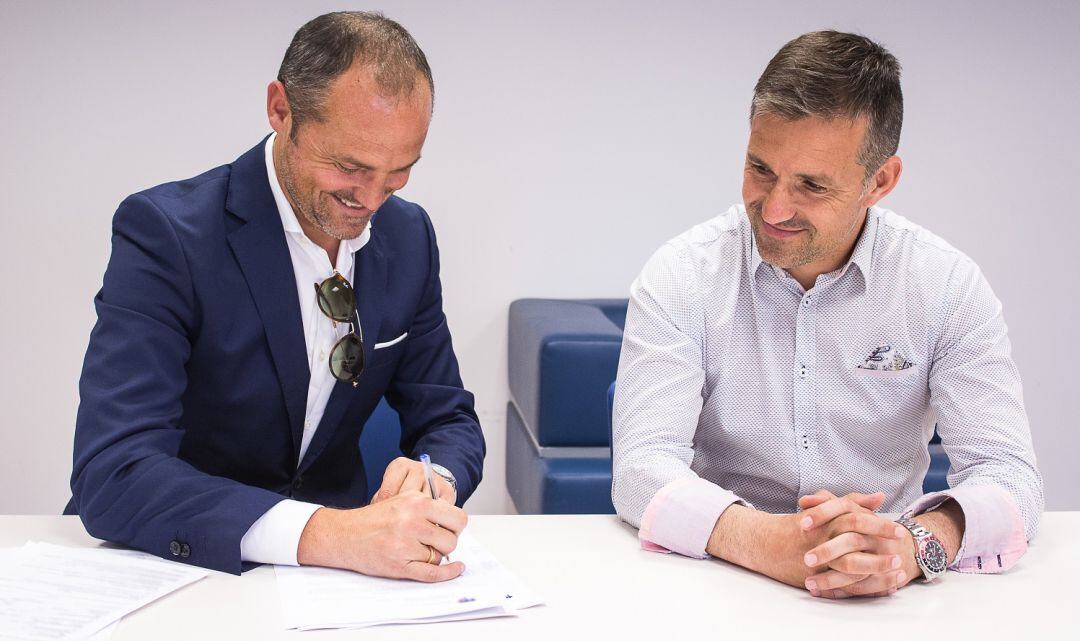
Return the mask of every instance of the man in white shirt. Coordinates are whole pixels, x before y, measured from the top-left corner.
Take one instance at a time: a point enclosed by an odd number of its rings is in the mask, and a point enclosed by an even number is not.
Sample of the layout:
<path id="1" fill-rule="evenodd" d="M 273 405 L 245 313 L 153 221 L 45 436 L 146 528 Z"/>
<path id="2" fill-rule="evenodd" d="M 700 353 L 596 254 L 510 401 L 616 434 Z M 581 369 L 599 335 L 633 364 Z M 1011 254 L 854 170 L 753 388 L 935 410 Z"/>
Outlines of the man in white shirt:
<path id="1" fill-rule="evenodd" d="M 897 152 L 903 113 L 899 63 L 889 52 L 863 36 L 826 31 L 806 34 L 786 44 L 770 62 L 754 89 L 741 204 L 672 240 L 655 253 L 631 288 L 613 417 L 613 501 L 620 516 L 638 528 L 643 547 L 702 558 L 712 555 L 825 597 L 890 594 L 915 578 L 934 579 L 946 570 L 999 572 L 1016 562 L 1035 533 L 1043 505 L 1042 482 L 1035 465 L 1018 373 L 1012 361 L 1000 306 L 975 263 L 927 230 L 875 205 L 897 185 L 903 166 Z M 927 444 L 936 426 L 951 462 L 948 491 L 923 496 L 920 485 L 929 463 Z M 906 514 L 895 522 L 875 513 L 879 509 Z"/>
<path id="2" fill-rule="evenodd" d="M 461 506 L 480 482 L 485 446 L 470 394 L 463 387 L 442 306 L 438 251 L 430 219 L 421 207 L 396 197 L 420 156 L 432 114 L 433 83 L 426 57 L 404 28 L 378 14 L 342 11 L 317 17 L 298 30 L 267 93 L 267 114 L 275 133 L 232 163 L 185 181 L 160 185 L 125 199 L 114 218 L 113 252 L 97 302 L 98 318 L 84 362 L 69 513 L 79 513 L 89 533 L 182 562 L 238 573 L 242 562 L 335 566 L 373 575 L 433 581 L 452 579 L 464 570 L 460 562 L 442 564 L 468 520 Z M 403 456 L 391 462 L 370 505 L 358 436 L 375 407 L 384 396 L 401 417 Z M 433 461 L 431 487 L 417 457 L 426 452 Z"/>

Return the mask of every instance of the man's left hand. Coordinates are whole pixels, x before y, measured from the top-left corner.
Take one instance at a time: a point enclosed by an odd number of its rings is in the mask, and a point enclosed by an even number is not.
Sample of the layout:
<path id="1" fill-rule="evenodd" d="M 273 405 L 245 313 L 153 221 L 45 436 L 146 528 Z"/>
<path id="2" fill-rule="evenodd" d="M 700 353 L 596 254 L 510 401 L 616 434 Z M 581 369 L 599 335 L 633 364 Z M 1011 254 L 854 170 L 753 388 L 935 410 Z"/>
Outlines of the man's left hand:
<path id="1" fill-rule="evenodd" d="M 373 496 L 371 503 L 374 504 L 397 495 L 405 491 L 414 490 L 429 494 L 423 464 L 417 461 L 403 457 L 398 457 L 391 462 L 385 470 L 380 488 Z M 446 480 L 437 474 L 432 474 L 438 499 L 444 500 L 452 504 L 456 503 L 456 492 Z"/>
<path id="2" fill-rule="evenodd" d="M 901 527 L 905 534 L 900 538 L 873 537 L 846 531 L 834 532 L 829 540 L 809 550 L 806 555 L 806 564 L 820 571 L 807 579 L 807 587 L 813 595 L 828 598 L 846 598 L 854 596 L 876 597 L 890 595 L 922 573 L 914 558 L 914 543 L 910 532 Z M 805 514 L 812 522 L 808 530 L 833 522 L 834 512 L 841 510 L 844 500 L 823 490 L 813 495 L 801 497 L 799 503 Z M 890 559 L 886 567 L 881 562 Z"/>

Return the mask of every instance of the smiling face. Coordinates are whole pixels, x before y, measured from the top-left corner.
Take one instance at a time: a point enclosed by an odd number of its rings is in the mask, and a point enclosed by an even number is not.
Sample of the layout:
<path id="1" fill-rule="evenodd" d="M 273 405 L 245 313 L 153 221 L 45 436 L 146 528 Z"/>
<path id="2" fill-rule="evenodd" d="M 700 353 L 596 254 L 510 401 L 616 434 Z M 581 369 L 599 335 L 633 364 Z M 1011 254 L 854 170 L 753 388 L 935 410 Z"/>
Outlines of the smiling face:
<path id="1" fill-rule="evenodd" d="M 755 116 L 752 122 L 744 172 L 743 197 L 760 255 L 767 262 L 787 270 L 806 288 L 811 287 L 817 276 L 840 268 L 851 253 L 865 220 L 867 208 L 876 203 L 896 185 L 901 169 L 900 158 L 893 156 L 867 180 L 865 167 L 857 161 L 866 131 L 866 120 L 804 118 L 789 120 L 768 113 Z"/>
<path id="2" fill-rule="evenodd" d="M 409 95 L 388 98 L 379 89 L 369 69 L 357 64 L 331 82 L 321 120 L 305 120 L 292 132 L 294 126 L 283 86 L 276 81 L 268 88 L 268 112 L 271 124 L 277 134 L 274 144 L 275 165 L 282 188 L 306 234 L 335 258 L 339 241 L 358 237 L 368 225 L 372 216 L 391 194 L 406 186 L 412 166 L 419 160 L 431 116 L 431 95 L 426 83 L 420 81 Z"/>

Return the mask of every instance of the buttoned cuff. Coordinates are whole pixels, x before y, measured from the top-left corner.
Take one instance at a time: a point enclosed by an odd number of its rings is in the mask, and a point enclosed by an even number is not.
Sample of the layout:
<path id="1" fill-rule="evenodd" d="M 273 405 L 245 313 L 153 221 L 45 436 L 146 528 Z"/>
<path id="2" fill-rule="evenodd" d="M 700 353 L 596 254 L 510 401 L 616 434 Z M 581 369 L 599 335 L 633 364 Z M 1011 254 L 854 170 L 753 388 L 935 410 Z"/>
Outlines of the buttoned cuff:
<path id="1" fill-rule="evenodd" d="M 1013 497 L 1000 487 L 992 485 L 961 486 L 944 491 L 927 494 L 914 502 L 908 509 L 916 514 L 925 512 L 938 506 L 949 498 L 955 500 L 964 514 L 965 526 L 959 549 L 950 568 L 960 572 L 979 573 L 999 573 L 1011 568 L 1028 549 L 1024 525 Z"/>
<path id="2" fill-rule="evenodd" d="M 674 480 L 667 484 L 656 493 L 646 508 L 639 531 L 639 539 L 643 549 L 659 552 L 674 552 L 690 557 L 702 559 L 708 556 L 705 549 L 716 522 L 723 512 L 734 502 L 744 503 L 735 494 L 697 476 Z"/>
<path id="3" fill-rule="evenodd" d="M 241 561 L 249 562 L 284 565 L 298 565 L 297 557 L 298 547 L 302 533 L 312 515 L 322 506 L 289 499 L 279 502 L 266 512 L 252 524 L 241 540 Z"/>

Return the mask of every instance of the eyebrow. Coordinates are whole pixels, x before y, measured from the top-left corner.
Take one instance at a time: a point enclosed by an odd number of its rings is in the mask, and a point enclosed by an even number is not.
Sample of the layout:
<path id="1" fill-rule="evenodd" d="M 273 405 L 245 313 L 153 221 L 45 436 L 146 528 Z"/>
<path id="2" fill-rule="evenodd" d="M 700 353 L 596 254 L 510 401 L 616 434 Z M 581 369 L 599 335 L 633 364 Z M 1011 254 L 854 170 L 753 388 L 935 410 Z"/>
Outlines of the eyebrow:
<path id="1" fill-rule="evenodd" d="M 810 174 L 798 173 L 795 177 L 823 186 L 831 186 L 835 183 L 829 177 L 823 174 Z M 771 172 L 771 167 L 763 160 L 749 151 L 746 158 L 753 164 L 759 165 Z"/>
<path id="2" fill-rule="evenodd" d="M 359 161 L 347 155 L 340 157 L 340 162 L 347 165 L 374 172 L 375 168 L 365 163 Z M 413 161 L 399 168 L 391 170 L 390 173 L 393 173 L 407 170 L 413 167 L 421 158 L 421 156 L 417 156 Z"/>

